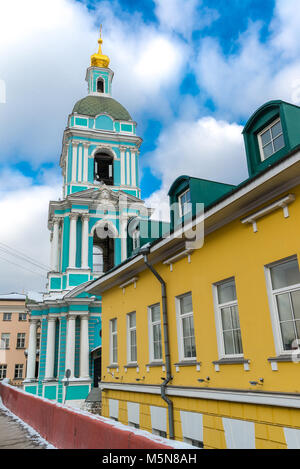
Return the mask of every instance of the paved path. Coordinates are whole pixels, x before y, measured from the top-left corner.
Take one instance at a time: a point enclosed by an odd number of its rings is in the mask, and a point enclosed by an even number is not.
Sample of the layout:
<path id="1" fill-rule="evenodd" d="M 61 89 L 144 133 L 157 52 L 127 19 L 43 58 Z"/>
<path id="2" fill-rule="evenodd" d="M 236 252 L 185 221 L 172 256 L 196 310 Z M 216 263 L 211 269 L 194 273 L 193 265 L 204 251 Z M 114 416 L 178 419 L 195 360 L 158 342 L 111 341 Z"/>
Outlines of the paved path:
<path id="1" fill-rule="evenodd" d="M 31 435 L 19 422 L 15 420 L 8 414 L 0 408 L 0 450 L 5 449 L 40 449 L 47 448 L 39 440 L 37 436 Z"/>

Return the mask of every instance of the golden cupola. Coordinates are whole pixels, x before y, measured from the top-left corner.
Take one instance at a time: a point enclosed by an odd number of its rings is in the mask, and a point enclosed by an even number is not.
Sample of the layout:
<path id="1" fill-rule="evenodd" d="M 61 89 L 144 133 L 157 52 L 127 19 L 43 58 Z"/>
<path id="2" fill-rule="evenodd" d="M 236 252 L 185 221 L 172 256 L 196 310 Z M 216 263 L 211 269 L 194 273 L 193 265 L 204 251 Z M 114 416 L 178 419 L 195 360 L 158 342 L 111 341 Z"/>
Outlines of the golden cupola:
<path id="1" fill-rule="evenodd" d="M 102 37 L 101 31 L 102 33 L 102 26 L 101 24 L 100 31 L 100 37 L 98 40 L 99 48 L 98 53 L 93 54 L 91 57 L 91 66 L 93 67 L 108 68 L 110 61 L 109 57 L 107 56 L 102 54 L 102 45 L 103 41 L 101 35 Z"/>

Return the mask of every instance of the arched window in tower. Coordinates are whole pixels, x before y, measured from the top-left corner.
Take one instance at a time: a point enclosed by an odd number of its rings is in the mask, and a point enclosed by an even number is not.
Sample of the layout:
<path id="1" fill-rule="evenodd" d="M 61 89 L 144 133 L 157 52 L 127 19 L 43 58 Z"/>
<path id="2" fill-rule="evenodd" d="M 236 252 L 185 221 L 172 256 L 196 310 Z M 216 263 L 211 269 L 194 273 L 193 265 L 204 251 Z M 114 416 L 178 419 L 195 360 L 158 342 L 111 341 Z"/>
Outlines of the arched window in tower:
<path id="1" fill-rule="evenodd" d="M 133 231 L 132 234 L 133 246 L 133 250 L 136 250 L 140 248 L 140 227 L 138 223 L 137 225 Z"/>
<path id="2" fill-rule="evenodd" d="M 101 78 L 100 77 L 97 81 L 97 92 L 100 93 L 104 93 L 104 80 Z"/>
<path id="3" fill-rule="evenodd" d="M 96 153 L 94 160 L 94 183 L 98 183 L 102 182 L 108 185 L 114 185 L 113 174 L 113 156 L 103 153 Z"/>
<path id="4" fill-rule="evenodd" d="M 93 240 L 93 272 L 97 274 L 102 274 L 114 267 L 114 254 L 115 248 L 114 237 L 115 235 L 112 231 L 108 224 L 103 224 L 100 228 L 95 230 Z"/>

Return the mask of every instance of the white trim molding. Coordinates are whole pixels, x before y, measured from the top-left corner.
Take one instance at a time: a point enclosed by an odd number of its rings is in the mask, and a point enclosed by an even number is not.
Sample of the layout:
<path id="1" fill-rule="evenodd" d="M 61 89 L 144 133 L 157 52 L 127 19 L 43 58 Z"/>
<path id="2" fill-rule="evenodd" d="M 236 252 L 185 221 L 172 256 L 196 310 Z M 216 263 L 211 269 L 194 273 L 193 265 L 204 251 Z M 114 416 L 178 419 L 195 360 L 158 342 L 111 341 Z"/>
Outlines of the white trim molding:
<path id="1" fill-rule="evenodd" d="M 268 205 L 262 209 L 241 220 L 241 224 L 252 224 L 254 233 L 258 231 L 256 220 L 282 207 L 285 219 L 289 217 L 288 205 L 292 203 L 295 199 L 295 194 L 290 194 Z"/>

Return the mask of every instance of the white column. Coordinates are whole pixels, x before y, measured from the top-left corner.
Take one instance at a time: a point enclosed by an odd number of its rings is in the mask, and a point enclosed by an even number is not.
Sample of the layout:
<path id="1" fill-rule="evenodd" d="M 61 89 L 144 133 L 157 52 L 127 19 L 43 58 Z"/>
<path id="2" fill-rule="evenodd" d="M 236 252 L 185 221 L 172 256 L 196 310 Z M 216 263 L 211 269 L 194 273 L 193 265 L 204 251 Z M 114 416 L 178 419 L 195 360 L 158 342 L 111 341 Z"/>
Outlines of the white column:
<path id="1" fill-rule="evenodd" d="M 77 238 L 76 234 L 77 228 L 77 222 L 78 214 L 74 213 L 70 213 L 70 227 L 69 248 L 69 266 L 70 268 L 74 268 L 76 263 L 76 254 Z"/>
<path id="2" fill-rule="evenodd" d="M 75 360 L 75 326 L 76 316 L 68 316 L 67 325 L 66 347 L 66 351 L 65 370 L 70 369 L 71 373 L 70 378 L 74 378 Z"/>
<path id="3" fill-rule="evenodd" d="M 121 160 L 121 185 L 125 185 L 125 148 L 123 147 L 120 148 Z"/>
<path id="4" fill-rule="evenodd" d="M 55 334 L 56 318 L 48 317 L 47 343 L 46 354 L 45 376 L 45 379 L 53 379 L 54 371 L 54 366 L 55 344 Z"/>
<path id="5" fill-rule="evenodd" d="M 83 147 L 82 145 L 79 149 L 78 156 L 78 179 L 77 177 L 78 182 L 81 182 L 82 180 L 82 175 L 83 157 Z"/>
<path id="6" fill-rule="evenodd" d="M 131 152 L 131 166 L 132 182 L 132 186 L 136 186 L 136 152 Z"/>
<path id="7" fill-rule="evenodd" d="M 60 222 L 59 218 L 54 218 L 53 221 L 53 231 L 52 235 L 51 252 L 51 270 L 57 272 L 58 270 L 59 249 L 59 222 Z"/>
<path id="8" fill-rule="evenodd" d="M 38 320 L 30 318 L 29 339 L 28 351 L 27 364 L 27 371 L 26 380 L 30 380 L 35 379 L 36 357 L 36 346 L 37 338 L 36 334 L 37 330 L 37 324 Z"/>
<path id="9" fill-rule="evenodd" d="M 88 152 L 89 144 L 85 143 L 83 145 L 83 181 L 86 182 L 88 181 Z"/>
<path id="10" fill-rule="evenodd" d="M 80 340 L 80 378 L 89 378 L 89 346 L 88 323 L 88 315 L 83 315 L 85 316 L 81 316 Z"/>
<path id="11" fill-rule="evenodd" d="M 82 217 L 82 241 L 81 262 L 81 267 L 85 269 L 89 269 L 88 262 L 88 254 L 89 234 L 89 215 L 87 214 L 83 214 Z"/>
<path id="12" fill-rule="evenodd" d="M 78 143 L 73 142 L 72 145 L 72 182 L 76 182 L 76 178 L 77 162 L 77 155 Z"/>

